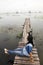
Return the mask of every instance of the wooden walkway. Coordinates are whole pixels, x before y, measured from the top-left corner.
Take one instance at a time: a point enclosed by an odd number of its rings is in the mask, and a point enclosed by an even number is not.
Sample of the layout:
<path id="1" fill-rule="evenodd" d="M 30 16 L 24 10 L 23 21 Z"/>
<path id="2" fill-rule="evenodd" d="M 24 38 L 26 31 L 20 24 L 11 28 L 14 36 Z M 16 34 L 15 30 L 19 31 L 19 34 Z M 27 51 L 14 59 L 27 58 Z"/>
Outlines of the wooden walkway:
<path id="1" fill-rule="evenodd" d="M 40 59 L 39 59 L 37 50 L 36 46 L 36 44 L 32 50 L 32 55 L 34 59 L 34 63 L 30 62 L 30 54 L 29 57 L 22 57 L 16 56 L 14 62 L 14 64 L 12 65 L 40 65 Z M 22 39 L 19 43 L 18 47 L 20 47 L 20 48 L 26 45 L 27 39 L 27 35 L 28 37 L 27 31 L 28 33 L 31 29 L 30 19 L 28 18 L 26 18 L 25 21 L 23 29 L 23 35 Z M 34 42 L 33 40 L 34 44 L 36 43 Z"/>

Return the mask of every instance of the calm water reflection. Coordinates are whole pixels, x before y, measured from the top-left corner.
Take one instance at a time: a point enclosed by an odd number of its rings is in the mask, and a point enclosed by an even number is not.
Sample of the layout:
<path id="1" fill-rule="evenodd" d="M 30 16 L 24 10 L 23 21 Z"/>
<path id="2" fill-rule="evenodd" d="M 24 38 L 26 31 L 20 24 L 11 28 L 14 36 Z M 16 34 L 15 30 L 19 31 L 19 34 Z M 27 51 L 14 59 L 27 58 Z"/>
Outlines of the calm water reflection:
<path id="1" fill-rule="evenodd" d="M 35 16 L 43 15 L 43 14 L 35 14 L 31 13 L 33 14 L 26 14 L 12 15 L 7 16 L 5 15 L 0 15 L 0 16 L 4 18 L 0 19 L 0 26 L 5 26 L 14 25 L 18 25 L 22 27 L 22 26 L 24 22 L 26 17 L 30 17 L 31 22 L 33 30 L 33 36 L 35 36 L 35 40 L 38 50 L 41 63 L 41 65 L 43 65 L 43 60 L 42 62 L 43 58 L 43 51 L 42 53 L 43 49 L 43 43 L 42 45 L 43 41 L 43 19 L 39 18 L 35 18 Z M 0 48 L 2 51 L 5 47 L 9 49 L 13 49 L 17 47 L 19 41 L 20 40 L 16 38 L 16 33 L 13 33 L 15 34 L 11 36 L 7 33 L 0 33 Z M 7 62 L 9 58 L 9 56 L 4 54 L 0 53 L 0 65 L 9 65 Z M 12 57 L 11 56 L 11 58 L 12 58 Z M 11 64 L 10 63 L 10 65 L 11 65 Z"/>

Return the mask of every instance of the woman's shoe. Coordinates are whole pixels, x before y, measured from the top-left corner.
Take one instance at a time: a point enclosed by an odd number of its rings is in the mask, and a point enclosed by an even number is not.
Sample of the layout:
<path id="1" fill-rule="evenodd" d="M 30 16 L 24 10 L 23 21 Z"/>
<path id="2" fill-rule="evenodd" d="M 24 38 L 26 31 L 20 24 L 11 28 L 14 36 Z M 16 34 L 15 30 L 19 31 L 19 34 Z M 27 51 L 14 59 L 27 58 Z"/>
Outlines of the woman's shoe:
<path id="1" fill-rule="evenodd" d="M 4 51 L 7 55 L 8 53 L 8 51 L 5 47 Z"/>

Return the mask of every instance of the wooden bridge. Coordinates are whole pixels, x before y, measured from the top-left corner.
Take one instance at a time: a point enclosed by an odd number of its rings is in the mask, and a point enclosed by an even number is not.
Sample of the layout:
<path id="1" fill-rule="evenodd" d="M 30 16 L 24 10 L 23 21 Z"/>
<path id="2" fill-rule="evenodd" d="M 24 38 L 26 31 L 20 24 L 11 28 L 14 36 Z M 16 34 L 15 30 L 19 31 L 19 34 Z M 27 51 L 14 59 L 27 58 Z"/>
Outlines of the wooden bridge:
<path id="1" fill-rule="evenodd" d="M 15 56 L 14 64 L 12 65 L 40 65 L 40 59 L 39 59 L 37 50 L 36 46 L 36 44 L 32 50 L 32 55 L 34 59 L 34 63 L 30 62 L 30 54 L 28 59 L 28 57 L 23 57 Z M 27 34 L 31 29 L 32 31 L 31 27 L 30 20 L 31 19 L 27 18 L 26 17 L 24 25 L 22 26 L 24 26 L 23 29 L 23 35 L 22 39 L 19 43 L 18 47 L 22 47 L 26 45 L 27 41 L 27 38 L 28 34 Z M 34 45 L 35 43 L 33 39 Z"/>

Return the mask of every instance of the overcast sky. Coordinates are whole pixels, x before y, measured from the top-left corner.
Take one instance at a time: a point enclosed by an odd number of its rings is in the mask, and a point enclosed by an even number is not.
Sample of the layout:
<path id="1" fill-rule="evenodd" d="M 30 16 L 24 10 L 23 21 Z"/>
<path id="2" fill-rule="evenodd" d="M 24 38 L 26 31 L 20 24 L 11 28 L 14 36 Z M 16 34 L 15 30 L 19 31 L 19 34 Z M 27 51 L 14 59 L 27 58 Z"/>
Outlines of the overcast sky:
<path id="1" fill-rule="evenodd" d="M 27 10 L 36 11 L 40 11 L 38 10 L 43 11 L 43 0 L 0 0 L 0 12 L 7 12 L 5 11 L 11 12 L 19 10 L 20 11 L 29 11 Z"/>

